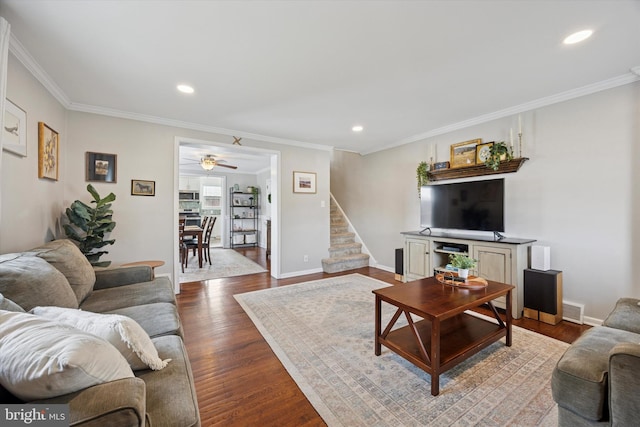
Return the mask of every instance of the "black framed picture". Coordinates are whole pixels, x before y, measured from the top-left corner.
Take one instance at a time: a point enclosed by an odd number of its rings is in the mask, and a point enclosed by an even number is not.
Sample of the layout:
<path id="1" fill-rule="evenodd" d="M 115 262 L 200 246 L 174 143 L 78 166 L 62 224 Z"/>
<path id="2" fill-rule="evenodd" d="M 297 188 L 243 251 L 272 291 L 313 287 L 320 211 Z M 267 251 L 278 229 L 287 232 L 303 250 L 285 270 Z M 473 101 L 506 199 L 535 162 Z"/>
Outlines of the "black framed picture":
<path id="1" fill-rule="evenodd" d="M 117 155 L 113 154 L 86 152 L 86 181 L 91 181 L 115 183 L 117 182 Z"/>

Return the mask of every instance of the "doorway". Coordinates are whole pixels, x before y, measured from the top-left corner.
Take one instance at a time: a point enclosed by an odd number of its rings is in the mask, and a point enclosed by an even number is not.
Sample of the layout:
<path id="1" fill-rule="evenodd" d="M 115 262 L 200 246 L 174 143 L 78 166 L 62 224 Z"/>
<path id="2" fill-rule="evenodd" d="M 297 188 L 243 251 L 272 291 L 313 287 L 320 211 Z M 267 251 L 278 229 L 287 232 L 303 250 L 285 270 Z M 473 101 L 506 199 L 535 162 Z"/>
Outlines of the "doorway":
<path id="1" fill-rule="evenodd" d="M 175 198 L 178 199 L 180 179 L 186 175 L 199 178 L 201 212 L 205 215 L 218 215 L 214 232 L 214 245 L 228 249 L 230 241 L 229 195 L 231 187 L 237 184 L 241 186 L 258 186 L 261 196 L 261 208 L 259 212 L 258 247 L 264 248 L 266 241 L 267 220 L 270 221 L 271 234 L 270 269 L 272 278 L 279 278 L 279 201 L 278 194 L 280 182 L 280 151 L 227 144 L 181 137 L 176 137 L 174 150 L 175 164 Z M 173 269 L 177 292 L 179 292 L 179 276 L 180 267 L 178 249 Z M 203 169 L 201 159 L 210 155 L 216 159 L 216 165 L 208 170 Z M 176 230 L 176 243 L 178 239 Z"/>

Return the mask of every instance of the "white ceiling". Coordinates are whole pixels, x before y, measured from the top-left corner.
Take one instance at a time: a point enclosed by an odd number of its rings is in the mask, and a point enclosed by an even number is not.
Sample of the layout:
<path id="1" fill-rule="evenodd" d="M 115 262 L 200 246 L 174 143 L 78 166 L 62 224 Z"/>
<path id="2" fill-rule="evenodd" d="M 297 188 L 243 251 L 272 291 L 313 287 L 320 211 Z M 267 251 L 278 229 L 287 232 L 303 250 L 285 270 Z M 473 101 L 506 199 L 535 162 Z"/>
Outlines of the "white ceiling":
<path id="1" fill-rule="evenodd" d="M 12 51 L 24 61 L 67 108 L 141 119 L 268 141 L 325 145 L 366 154 L 493 118 L 511 115 L 549 103 L 639 79 L 629 69 L 640 66 L 640 0 L 497 1 L 130 1 L 0 0 L 0 13 L 12 24 Z M 586 28 L 594 29 L 593 37 L 580 45 L 566 46 L 560 42 L 569 33 Z M 176 92 L 176 84 L 186 82 L 196 89 L 192 96 Z M 355 124 L 364 125 L 364 132 L 355 135 L 350 129 Z"/>

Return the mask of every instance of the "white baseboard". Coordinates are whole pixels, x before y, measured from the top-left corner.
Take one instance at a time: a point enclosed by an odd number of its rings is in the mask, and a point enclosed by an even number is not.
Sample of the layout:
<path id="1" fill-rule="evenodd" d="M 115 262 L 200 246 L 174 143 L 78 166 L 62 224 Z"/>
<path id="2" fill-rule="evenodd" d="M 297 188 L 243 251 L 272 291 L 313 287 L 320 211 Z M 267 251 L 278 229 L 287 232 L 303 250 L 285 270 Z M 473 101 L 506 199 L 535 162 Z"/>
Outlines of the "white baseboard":
<path id="1" fill-rule="evenodd" d="M 282 279 L 296 277 L 311 274 L 318 273 L 322 273 L 324 269 L 320 268 L 315 268 L 317 269 L 313 269 L 301 271 L 286 273 L 282 273 L 278 279 Z"/>

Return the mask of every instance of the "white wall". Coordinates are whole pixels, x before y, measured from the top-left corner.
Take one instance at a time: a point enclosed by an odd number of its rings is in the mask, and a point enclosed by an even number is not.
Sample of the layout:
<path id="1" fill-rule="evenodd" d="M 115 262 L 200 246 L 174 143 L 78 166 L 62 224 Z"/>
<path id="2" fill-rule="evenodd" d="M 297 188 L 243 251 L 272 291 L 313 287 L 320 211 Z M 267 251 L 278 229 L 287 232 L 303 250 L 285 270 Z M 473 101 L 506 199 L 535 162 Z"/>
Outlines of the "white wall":
<path id="1" fill-rule="evenodd" d="M 26 112 L 27 120 L 27 157 L 21 157 L 6 151 L 0 153 L 2 162 L 0 188 L 1 205 L 2 211 L 0 218 L 0 253 L 14 252 L 39 245 L 54 238 L 59 229 L 59 213 L 64 211 L 63 198 L 63 185 L 68 152 L 66 122 L 66 111 L 31 75 L 13 55 L 9 54 L 7 78 L 7 97 Z M 59 181 L 38 178 L 38 124 L 40 120 L 59 133 L 60 154 Z"/>
<path id="2" fill-rule="evenodd" d="M 551 268 L 564 271 L 564 299 L 585 304 L 585 316 L 603 320 L 620 296 L 640 296 L 640 288 L 634 284 L 633 274 L 640 263 L 640 234 L 638 220 L 640 197 L 638 186 L 640 158 L 640 83 L 631 84 L 528 112 L 522 115 L 524 124 L 524 155 L 530 158 L 517 173 L 501 175 L 506 181 L 506 236 L 532 238 L 551 247 Z M 517 127 L 517 117 L 509 117 L 403 146 L 364 156 L 351 153 L 334 152 L 331 173 L 331 190 L 379 263 L 389 268 L 394 265 L 394 249 L 404 245 L 400 232 L 419 229 L 419 201 L 417 195 L 415 171 L 420 160 L 428 160 L 431 147 L 436 145 L 438 161 L 448 160 L 450 144 L 480 137 L 485 141 L 508 140 L 509 129 Z"/>

